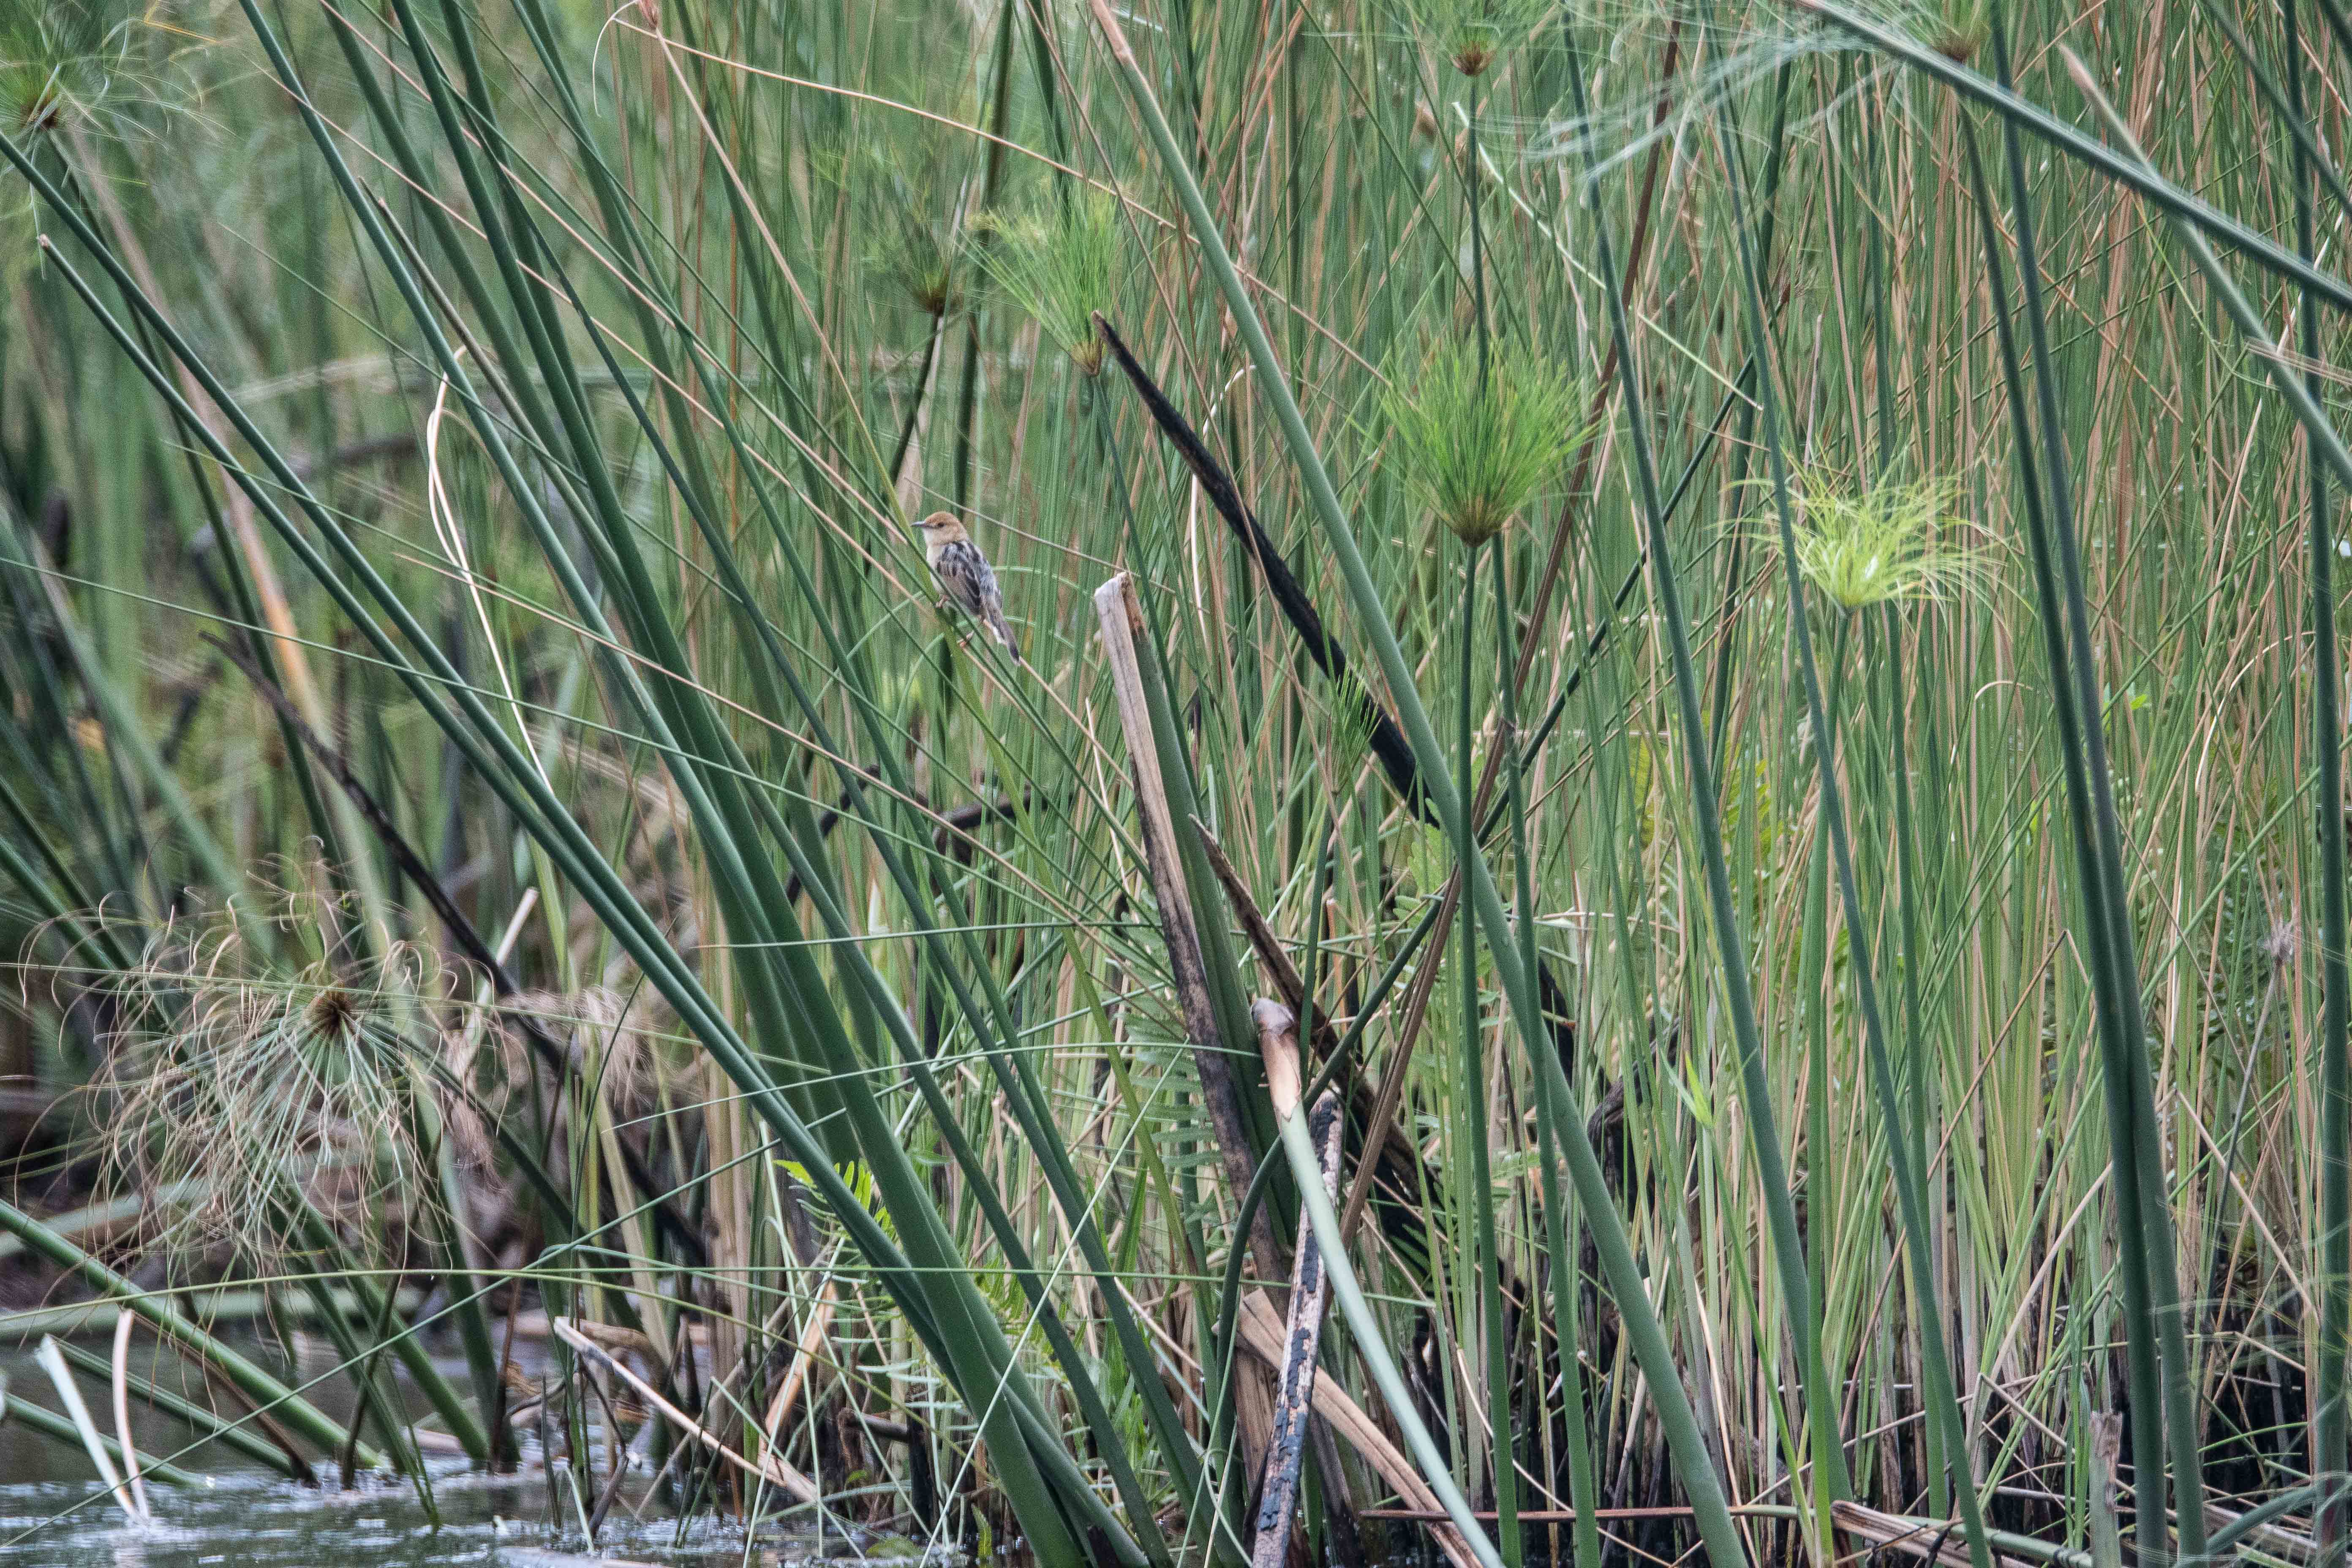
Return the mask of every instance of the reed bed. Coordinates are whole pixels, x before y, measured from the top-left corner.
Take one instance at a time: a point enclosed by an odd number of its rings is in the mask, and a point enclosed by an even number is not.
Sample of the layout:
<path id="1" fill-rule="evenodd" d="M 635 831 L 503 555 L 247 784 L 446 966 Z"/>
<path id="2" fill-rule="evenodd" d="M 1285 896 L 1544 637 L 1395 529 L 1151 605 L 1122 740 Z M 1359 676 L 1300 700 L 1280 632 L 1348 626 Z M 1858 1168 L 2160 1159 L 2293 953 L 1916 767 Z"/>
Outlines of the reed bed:
<path id="1" fill-rule="evenodd" d="M 53 1373 L 144 1401 L 289 1476 L 348 1486 L 362 1469 L 545 1466 L 575 1545 L 620 1500 L 1067 1564 L 1659 1563 L 2344 1561 L 2352 1185 L 2339 593 L 2352 457 L 2341 433 L 2351 25 L 2339 1 L 2073 7 L 1972 0 L 1336 0 L 1332 5 L 530 0 L 30 0 L 0 21 L 0 928 L 8 1300 L 112 1304 L 116 1355 L 67 1347 Z M 229 1292 L 328 1339 L 357 1414 L 332 1417 L 197 1304 Z M 1013 647 L 943 597 L 912 523 L 944 511 L 994 563 Z M 13 1397 L 56 1440 L 185 1480 L 159 1456 Z M 164 1341 L 213 1373 L 209 1408 L 140 1371 Z"/>

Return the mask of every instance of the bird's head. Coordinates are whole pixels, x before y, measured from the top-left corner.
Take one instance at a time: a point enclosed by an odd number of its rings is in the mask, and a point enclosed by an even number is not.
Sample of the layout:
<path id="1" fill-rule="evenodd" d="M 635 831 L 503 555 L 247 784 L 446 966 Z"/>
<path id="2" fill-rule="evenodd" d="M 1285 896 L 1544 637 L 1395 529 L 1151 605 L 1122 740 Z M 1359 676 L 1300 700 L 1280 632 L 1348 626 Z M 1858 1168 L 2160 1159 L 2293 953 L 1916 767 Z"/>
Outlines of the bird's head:
<path id="1" fill-rule="evenodd" d="M 934 513 L 915 524 L 928 547 L 934 548 L 966 540 L 968 536 L 962 524 L 950 512 L 943 510 Z"/>

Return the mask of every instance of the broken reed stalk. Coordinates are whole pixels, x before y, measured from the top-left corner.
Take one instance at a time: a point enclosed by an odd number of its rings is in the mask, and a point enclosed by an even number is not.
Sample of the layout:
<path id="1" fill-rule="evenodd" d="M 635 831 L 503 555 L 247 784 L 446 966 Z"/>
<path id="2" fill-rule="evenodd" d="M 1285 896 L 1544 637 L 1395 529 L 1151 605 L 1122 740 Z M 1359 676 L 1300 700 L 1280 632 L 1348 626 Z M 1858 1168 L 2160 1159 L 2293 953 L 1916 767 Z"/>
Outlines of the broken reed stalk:
<path id="1" fill-rule="evenodd" d="M 1282 1568 L 1310 1418 L 1317 1361 L 1328 1294 L 1318 1245 L 1302 1211 L 1293 1269 L 1288 1317 L 1253 1545 L 1252 1568 Z M 1326 1089 L 1312 1108 L 1310 1131 L 1321 1165 L 1320 1184 L 1328 1201 L 1335 1198 L 1343 1126 L 1336 1090 Z M 1297 1018 L 1291 1008 L 1271 999 L 1259 999 L 1251 1009 L 1265 1056 L 1297 1061 Z"/>
<path id="2" fill-rule="evenodd" d="M 1177 827 L 1164 775 L 1136 637 L 1143 624 L 1131 574 L 1121 572 L 1102 584 L 1093 597 L 1121 723 L 1129 746 L 1141 833 L 1167 953 L 1222 1169 L 1236 1199 L 1253 1184 L 1256 1162 L 1213 998 L 1190 889 L 1176 837 Z M 1246 1242 L 1262 1279 L 1280 1279 L 1283 1272 L 1271 1225 L 1262 1209 L 1251 1225 Z"/>
<path id="3" fill-rule="evenodd" d="M 149 1522 L 142 1493 L 134 1495 L 113 1463 L 116 1453 L 120 1453 L 126 1468 L 137 1473 L 131 1455 L 102 1438 L 52 1336 L 43 1336 L 36 1353 L 36 1360 L 49 1379 L 83 1447 L 103 1484 L 128 1519 L 136 1525 Z"/>
<path id="4" fill-rule="evenodd" d="M 241 1420 L 230 1420 L 126 1369 L 122 1377 L 126 1394 L 191 1428 L 204 1438 L 232 1448 L 250 1460 L 303 1485 L 315 1485 L 315 1477 L 298 1451 L 282 1448 L 264 1436 L 269 1428 L 249 1415 Z M 76 1370 L 94 1378 L 113 1378 L 115 1367 L 110 1360 L 66 1340 L 58 1340 L 59 1352 Z M 117 1314 L 117 1325 L 133 1321 L 129 1313 Z M 142 1458 L 140 1470 L 150 1474 L 148 1462 Z"/>
<path id="5" fill-rule="evenodd" d="M 1307 985 L 1239 872 L 1206 824 L 1195 816 L 1191 822 L 1206 858 L 1255 953 L 1284 1003 L 1295 1015 L 1307 1012 Z M 1368 1142 L 1378 1136 L 1378 1157 L 1363 1163 L 1375 1174 L 1385 1171 L 1400 1191 L 1431 1191 L 1435 1178 L 1393 1115 L 1379 1116 L 1377 1105 L 1359 1078 L 1352 1084 L 1349 1109 L 1358 1119 Z M 1347 1049 L 1349 1040 L 1360 1037 L 1364 1018 L 1353 1019 L 1345 1038 L 1333 1027 L 1328 1008 L 1313 1008 L 1311 1032 L 1316 1056 L 1326 1064 Z M 1390 987 L 1384 984 L 1365 1002 L 1365 1013 L 1374 1012 Z"/>
<path id="6" fill-rule="evenodd" d="M 1300 1104 L 1301 1081 L 1294 1036 L 1285 1047 L 1261 1035 L 1269 1088 L 1285 1152 L 1301 1190 L 1302 1205 L 1321 1254 L 1329 1291 L 1339 1300 L 1366 1365 L 1426 1483 L 1446 1510 L 1480 1568 L 1504 1568 L 1492 1542 L 1480 1528 L 1444 1458 L 1417 1412 L 1409 1389 L 1388 1350 L 1380 1326 L 1349 1261 L 1333 1205 L 1323 1187 L 1321 1157 L 1310 1142 Z"/>
<path id="7" fill-rule="evenodd" d="M 14 1422 L 33 1433 L 64 1447 L 80 1448 L 82 1437 L 71 1421 L 7 1391 L 7 1378 L 0 1375 L 0 1426 Z M 162 1483 L 187 1489 L 210 1489 L 212 1481 L 152 1456 L 142 1455 L 138 1464 L 142 1474 Z M 108 1455 L 110 1462 L 120 1463 L 123 1457 L 116 1440 L 100 1435 L 98 1438 L 100 1448 Z"/>
<path id="8" fill-rule="evenodd" d="M 1415 1517 L 1431 1525 L 1431 1538 L 1453 1568 L 1474 1568 L 1475 1562 L 1445 1511 L 1408 1456 L 1391 1440 L 1371 1416 L 1327 1373 L 1318 1369 L 1310 1389 L 1313 1412 L 1364 1460 L 1382 1484 L 1411 1506 Z M 1267 1370 L 1278 1373 L 1286 1363 L 1285 1321 L 1264 1290 L 1252 1290 L 1240 1298 L 1237 1322 L 1240 1343 Z M 1379 1510 L 1367 1510 L 1364 1517 L 1381 1517 Z"/>
<path id="9" fill-rule="evenodd" d="M 1270 594 L 1312 660 L 1358 707 L 1369 743 L 1392 787 L 1416 816 L 1434 823 L 1415 756 L 1391 717 L 1354 672 L 1282 553 L 1240 496 L 1236 486 L 1186 418 L 1129 351 L 1108 321 L 1097 311 L 1094 321 L 1162 435 L 1182 458 L 1212 505 L 1259 567 Z M 1368 1129 L 1392 1127 L 1436 968 L 1433 963 L 1418 973 L 1407 1004 L 1405 1026 L 1364 1120 Z M 1564 1047 L 1574 1043 L 1567 993 L 1539 956 L 1535 970 L 1542 1013 L 1561 1021 L 1553 1029 L 1554 1044 Z M 1383 1133 L 1383 1159 L 1361 1163 L 1342 1211 L 1346 1234 L 1352 1237 L 1368 1204 L 1372 1185 L 1388 1160 L 1390 1139 Z M 1434 948 L 1443 949 L 1459 903 L 1459 872 L 1449 874 L 1433 931 Z M 1498 752 L 1488 759 L 1478 786 L 1473 816 L 1486 824 L 1500 778 Z M 1249 925 L 1246 900 L 1235 899 L 1235 908 L 1262 955 L 1279 952 L 1264 924 Z M 1266 959 L 1277 985 L 1303 1010 L 1303 985 L 1294 990 L 1284 975 L 1287 957 Z M 1328 1030 L 1318 1009 L 1315 1038 L 1321 1045 Z M 1227 867 L 1218 872 L 1230 891 L 1239 884 Z M 1514 677 L 1522 683 L 1531 666 L 1522 656 Z M 1606 623 L 1589 645 L 1588 658 L 1599 650 Z M 1549 569 L 1539 605 L 1548 602 L 1551 576 Z M 1615 602 L 1621 606 L 1635 579 L 1630 578 Z M 1583 447 L 1587 465 L 1597 449 L 1597 440 Z M 1605 406 L 1605 389 L 1596 394 L 1595 408 Z M 1563 510 L 1559 536 L 1564 539 L 1568 514 Z M 1559 541 L 1555 541 L 1553 566 L 1558 564 Z M 1705 447 L 1691 459 L 1694 473 Z"/>

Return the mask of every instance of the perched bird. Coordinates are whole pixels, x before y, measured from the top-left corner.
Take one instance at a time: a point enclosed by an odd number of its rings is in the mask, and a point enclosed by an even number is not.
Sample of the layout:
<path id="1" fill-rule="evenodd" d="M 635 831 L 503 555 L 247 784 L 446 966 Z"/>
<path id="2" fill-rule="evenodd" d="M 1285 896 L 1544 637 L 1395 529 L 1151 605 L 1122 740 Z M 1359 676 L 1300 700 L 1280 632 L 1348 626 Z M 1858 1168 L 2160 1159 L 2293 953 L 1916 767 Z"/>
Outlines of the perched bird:
<path id="1" fill-rule="evenodd" d="M 1003 645 L 1015 664 L 1024 662 L 1003 615 L 1002 595 L 992 566 L 954 516 L 945 510 L 935 512 L 917 524 L 924 538 L 927 561 L 945 598 L 968 616 L 982 622 Z"/>

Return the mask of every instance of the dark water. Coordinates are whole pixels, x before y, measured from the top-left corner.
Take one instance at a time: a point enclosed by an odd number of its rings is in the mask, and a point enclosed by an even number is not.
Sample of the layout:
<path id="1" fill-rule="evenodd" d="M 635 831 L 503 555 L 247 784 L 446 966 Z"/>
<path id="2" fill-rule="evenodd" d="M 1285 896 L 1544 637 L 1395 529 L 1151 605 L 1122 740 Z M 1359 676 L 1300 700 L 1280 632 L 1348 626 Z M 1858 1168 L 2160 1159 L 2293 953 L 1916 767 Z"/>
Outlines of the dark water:
<path id="1" fill-rule="evenodd" d="M 171 1418 L 145 1409 L 133 1398 L 131 1418 L 142 1451 L 211 1478 L 212 1485 L 195 1489 L 147 1483 L 152 1525 L 134 1526 L 98 1483 L 86 1455 L 15 1423 L 0 1424 L 0 1568 L 437 1568 L 462 1563 L 546 1568 L 635 1562 L 679 1568 L 806 1563 L 827 1560 L 913 1568 L 923 1560 L 909 1542 L 823 1533 L 814 1525 L 769 1526 L 753 1534 L 731 1521 L 703 1519 L 683 1526 L 656 1501 L 631 1517 L 646 1494 L 647 1477 L 627 1484 L 591 1549 L 560 1470 L 553 1508 L 535 1444 L 526 1439 L 522 1474 L 492 1478 L 471 1472 L 461 1459 L 435 1460 L 429 1472 L 437 1527 L 409 1481 L 362 1476 L 352 1491 L 302 1489 L 213 1445 L 189 1448 L 192 1433 Z M 12 1394 L 51 1409 L 61 1408 L 48 1379 L 24 1345 L 0 1344 L 0 1370 Z M 140 1373 L 205 1402 L 185 1367 L 163 1357 L 143 1336 L 132 1362 Z M 92 1379 L 81 1378 L 82 1395 L 100 1430 L 113 1436 L 110 1394 Z M 349 1390 L 331 1379 L 310 1391 L 317 1403 L 341 1417 L 350 1410 Z M 332 1364 L 323 1354 L 304 1353 L 297 1373 L 314 1377 Z M 102 1354 L 111 1347 L 106 1341 L 85 1340 Z"/>

